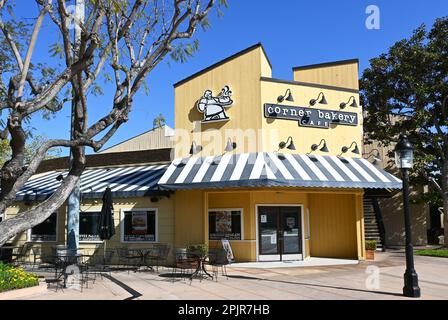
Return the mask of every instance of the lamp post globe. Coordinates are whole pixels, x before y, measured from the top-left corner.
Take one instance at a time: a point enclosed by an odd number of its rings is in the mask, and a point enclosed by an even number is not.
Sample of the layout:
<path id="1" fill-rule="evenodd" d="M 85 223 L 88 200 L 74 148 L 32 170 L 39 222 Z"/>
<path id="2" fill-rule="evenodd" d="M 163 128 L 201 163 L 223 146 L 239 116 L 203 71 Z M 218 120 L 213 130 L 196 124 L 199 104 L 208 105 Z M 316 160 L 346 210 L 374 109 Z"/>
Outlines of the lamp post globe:
<path id="1" fill-rule="evenodd" d="M 403 206 L 404 210 L 405 234 L 406 270 L 404 276 L 404 283 L 403 292 L 404 296 L 417 298 L 420 297 L 420 289 L 418 285 L 418 276 L 415 270 L 414 265 L 413 249 L 411 231 L 411 223 L 409 205 L 409 177 L 408 170 L 412 168 L 413 164 L 413 147 L 407 136 L 403 134 L 399 136 L 399 140 L 395 148 L 395 164 L 402 171 L 403 185 Z"/>

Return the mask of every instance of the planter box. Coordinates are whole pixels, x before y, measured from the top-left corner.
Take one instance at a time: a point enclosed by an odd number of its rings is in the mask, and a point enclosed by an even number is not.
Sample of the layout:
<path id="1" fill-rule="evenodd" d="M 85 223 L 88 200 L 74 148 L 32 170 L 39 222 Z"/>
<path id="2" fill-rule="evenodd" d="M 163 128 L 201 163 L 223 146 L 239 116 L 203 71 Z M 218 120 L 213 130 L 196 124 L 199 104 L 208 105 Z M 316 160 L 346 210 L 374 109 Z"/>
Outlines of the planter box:
<path id="1" fill-rule="evenodd" d="M 369 260 L 374 260 L 375 258 L 375 251 L 373 250 L 366 250 L 366 259 Z"/>
<path id="2" fill-rule="evenodd" d="M 37 294 L 42 294 L 46 292 L 47 290 L 47 284 L 44 282 L 40 282 L 39 285 L 32 287 L 25 288 L 12 290 L 3 292 L 0 293 L 0 300 L 9 300 L 20 299 L 29 296 Z"/>

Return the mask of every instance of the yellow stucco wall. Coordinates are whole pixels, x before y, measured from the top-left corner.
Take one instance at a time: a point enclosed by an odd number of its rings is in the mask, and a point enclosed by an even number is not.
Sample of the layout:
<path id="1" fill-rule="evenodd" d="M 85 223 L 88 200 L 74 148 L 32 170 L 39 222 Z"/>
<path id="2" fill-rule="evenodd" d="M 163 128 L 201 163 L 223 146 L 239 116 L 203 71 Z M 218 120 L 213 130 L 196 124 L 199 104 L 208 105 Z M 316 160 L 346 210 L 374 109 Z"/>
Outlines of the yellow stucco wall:
<path id="1" fill-rule="evenodd" d="M 351 82 L 353 78 L 357 78 L 357 64 L 325 68 L 324 74 L 339 79 L 352 79 L 335 84 L 347 85 L 341 88 L 324 87 L 327 83 L 326 78 L 316 77 L 313 85 L 304 85 L 290 81 L 278 81 L 271 78 L 272 70 L 262 48 L 257 47 L 218 66 L 208 69 L 175 87 L 175 118 L 176 138 L 175 151 L 176 157 L 188 157 L 192 140 L 204 148 L 199 156 L 221 155 L 229 138 L 237 143 L 236 153 L 264 151 L 269 152 L 276 151 L 280 141 L 285 141 L 290 135 L 294 140 L 297 154 L 310 152 L 311 145 L 326 139 L 330 155 L 337 155 L 341 153 L 341 148 L 355 142 L 361 151 L 363 134 L 362 123 L 362 108 L 359 104 L 359 95 Z M 358 117 L 358 126 L 341 125 L 331 125 L 329 129 L 298 126 L 298 121 L 264 118 L 264 103 L 277 103 L 277 97 L 284 94 L 290 88 L 295 102 L 284 101 L 280 104 L 330 111 L 341 111 L 356 113 Z M 202 123 L 203 115 L 196 109 L 196 104 L 207 89 L 212 90 L 215 97 L 225 85 L 229 85 L 232 92 L 233 105 L 225 111 L 231 120 L 220 122 Z M 317 97 L 323 91 L 328 105 L 318 104 L 310 107 L 310 100 Z M 340 104 L 349 100 L 353 95 L 358 105 L 357 109 L 349 106 L 341 110 Z M 348 152 L 346 156 L 359 157 L 359 155 Z"/>
<path id="2" fill-rule="evenodd" d="M 227 136 L 226 130 L 247 130 L 260 128 L 261 119 L 258 115 L 260 102 L 260 86 L 262 50 L 258 48 L 196 77 L 181 85 L 175 87 L 175 99 L 176 157 L 187 157 L 192 139 L 204 147 L 202 155 L 211 155 L 220 154 L 224 148 L 228 137 L 235 139 L 234 135 Z M 225 111 L 232 120 L 225 122 L 217 122 L 206 124 L 202 124 L 203 115 L 197 111 L 196 104 L 207 89 L 212 90 L 214 96 L 220 93 L 225 84 L 229 86 L 232 92 L 233 105 Z M 256 152 L 256 146 L 253 146 L 251 141 L 247 141 L 246 146 Z M 240 151 L 243 147 L 243 141 L 239 146 Z M 186 143 L 179 144 L 182 140 Z"/>
<path id="3" fill-rule="evenodd" d="M 346 88 L 359 89 L 358 72 L 358 63 L 354 61 L 347 61 L 344 63 L 318 66 L 297 68 L 293 70 L 294 81 L 325 84 L 326 85 L 342 87 Z"/>
<path id="4" fill-rule="evenodd" d="M 304 154 L 310 152 L 312 144 L 319 144 L 322 138 L 326 140 L 329 152 L 323 153 L 318 150 L 312 154 L 335 155 L 339 155 L 343 146 L 349 146 L 353 141 L 357 143 L 358 147 L 361 153 L 363 132 L 362 125 L 362 107 L 355 108 L 347 106 L 343 111 L 339 107 L 340 103 L 348 101 L 351 96 L 355 96 L 356 101 L 359 103 L 359 95 L 354 93 L 338 90 L 333 90 L 309 87 L 285 83 L 279 83 L 263 80 L 261 83 L 261 100 L 265 103 L 276 103 L 277 96 L 284 93 L 288 89 L 290 89 L 294 98 L 294 102 L 284 101 L 282 105 L 309 107 L 310 99 L 317 98 L 320 92 L 324 92 L 328 105 L 317 104 L 309 109 L 313 109 L 350 112 L 358 114 L 358 126 L 338 125 L 330 125 L 329 129 L 298 126 L 298 121 L 264 118 L 262 106 L 259 112 L 262 117 L 262 130 L 263 151 L 272 152 L 278 150 L 278 145 L 280 141 L 285 141 L 290 136 L 293 138 L 296 149 L 295 151 L 286 150 L 283 152 L 291 152 Z M 343 156 L 354 157 L 360 157 L 360 154 L 356 154 L 349 152 Z"/>
<path id="5" fill-rule="evenodd" d="M 176 208 L 184 208 L 176 211 L 176 246 L 181 247 L 196 243 L 207 242 L 211 248 L 220 246 L 219 241 L 208 241 L 208 215 L 202 215 L 201 209 L 208 213 L 209 209 L 243 209 L 243 240 L 230 241 L 235 257 L 237 261 L 257 261 L 256 212 L 258 205 L 303 205 L 303 217 L 304 257 L 321 256 L 356 259 L 364 259 L 363 221 L 362 204 L 362 191 L 329 189 L 325 190 L 311 189 L 301 189 L 295 190 L 278 188 L 260 190 L 251 189 L 209 191 L 181 191 L 176 194 Z"/>
<path id="6" fill-rule="evenodd" d="M 158 238 L 156 243 L 167 243 L 173 246 L 174 240 L 174 209 L 175 201 L 173 196 L 170 198 L 163 198 L 157 202 L 151 202 L 149 197 L 129 198 L 114 198 L 114 222 L 116 227 L 115 234 L 111 239 L 107 241 L 107 248 L 115 248 L 124 246 L 134 248 L 143 248 L 148 246 L 148 243 L 130 243 L 121 241 L 121 220 L 122 210 L 137 209 L 157 209 L 157 228 Z M 66 221 L 67 207 L 63 205 L 58 212 L 57 229 L 57 242 L 32 242 L 28 241 L 27 232 L 22 233 L 10 241 L 14 245 L 22 245 L 29 242 L 34 247 L 42 247 L 46 252 L 50 252 L 53 246 L 66 243 Z M 104 242 L 84 242 L 80 241 L 80 247 L 85 254 L 102 254 L 104 249 Z M 102 204 L 101 200 L 84 200 L 80 210 L 85 211 L 101 211 Z M 7 219 L 26 209 L 23 204 L 18 204 L 7 209 Z"/>
<path id="7" fill-rule="evenodd" d="M 310 252 L 311 256 L 357 259 L 364 259 L 363 228 L 362 201 L 356 200 L 363 195 L 334 193 L 336 194 L 311 194 L 309 199 L 310 203 Z"/>

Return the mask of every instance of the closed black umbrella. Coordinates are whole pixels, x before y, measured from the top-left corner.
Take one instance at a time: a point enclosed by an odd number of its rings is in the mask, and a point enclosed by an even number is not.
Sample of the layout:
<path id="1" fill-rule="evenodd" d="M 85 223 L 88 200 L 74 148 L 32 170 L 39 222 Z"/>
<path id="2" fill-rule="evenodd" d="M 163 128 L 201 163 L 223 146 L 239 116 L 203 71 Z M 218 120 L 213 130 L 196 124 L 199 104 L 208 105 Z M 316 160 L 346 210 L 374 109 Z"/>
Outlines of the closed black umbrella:
<path id="1" fill-rule="evenodd" d="M 100 239 L 105 241 L 104 250 L 104 256 L 106 251 L 106 241 L 110 239 L 115 233 L 114 219 L 113 212 L 114 212 L 113 205 L 111 190 L 108 186 L 103 195 L 102 201 L 103 201 L 101 212 L 99 219 L 99 233 Z"/>

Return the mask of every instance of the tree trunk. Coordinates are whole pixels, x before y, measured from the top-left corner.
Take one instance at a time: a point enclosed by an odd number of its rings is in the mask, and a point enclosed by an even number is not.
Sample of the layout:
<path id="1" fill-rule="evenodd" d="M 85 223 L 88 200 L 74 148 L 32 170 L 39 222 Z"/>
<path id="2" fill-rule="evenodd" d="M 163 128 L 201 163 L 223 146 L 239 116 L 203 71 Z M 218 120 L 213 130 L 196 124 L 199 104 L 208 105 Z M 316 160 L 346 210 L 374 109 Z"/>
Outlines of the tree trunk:
<path id="1" fill-rule="evenodd" d="M 0 247 L 4 245 L 9 239 L 45 221 L 49 216 L 63 205 L 73 188 L 77 182 L 82 171 L 77 175 L 68 175 L 64 180 L 63 184 L 51 197 L 32 209 L 19 214 L 11 218 L 5 220 L 0 223 Z"/>

